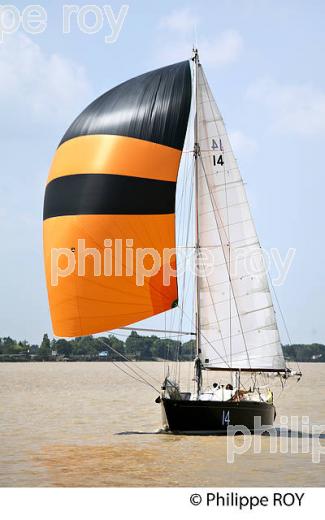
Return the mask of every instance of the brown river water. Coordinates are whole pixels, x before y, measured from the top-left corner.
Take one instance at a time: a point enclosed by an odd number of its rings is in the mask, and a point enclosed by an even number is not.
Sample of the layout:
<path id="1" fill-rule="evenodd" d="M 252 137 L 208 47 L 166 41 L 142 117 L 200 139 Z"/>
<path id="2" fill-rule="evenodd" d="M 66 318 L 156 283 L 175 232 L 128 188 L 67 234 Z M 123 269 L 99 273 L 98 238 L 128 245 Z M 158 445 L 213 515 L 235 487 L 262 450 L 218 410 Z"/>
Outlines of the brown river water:
<path id="1" fill-rule="evenodd" d="M 223 436 L 189 436 L 158 433 L 161 425 L 160 405 L 154 402 L 157 395 L 154 390 L 131 379 L 110 363 L 0 363 L 0 486 L 61 486 L 65 487 L 122 486 L 128 487 L 179 486 L 325 486 L 325 454 L 320 454 L 320 463 L 313 463 L 311 446 L 313 442 L 325 452 L 325 425 L 320 441 L 318 434 L 311 438 L 289 438 L 284 434 L 275 440 L 276 453 L 270 453 L 271 439 L 253 435 L 245 453 L 235 456 L 234 464 L 227 462 L 227 438 Z M 308 417 L 311 426 L 325 424 L 325 364 L 302 364 L 304 376 L 298 384 L 293 380 L 282 394 L 279 387 L 274 391 L 278 426 L 281 416 L 297 416 L 301 424 L 302 416 Z M 133 364 L 162 381 L 164 372 L 164 363 L 144 362 Z M 181 376 L 188 384 L 191 379 L 191 363 L 181 363 Z M 255 438 L 260 440 L 260 449 L 254 451 L 253 442 Z M 231 440 L 239 446 L 244 441 L 241 436 Z M 300 426 L 291 428 L 299 432 Z"/>

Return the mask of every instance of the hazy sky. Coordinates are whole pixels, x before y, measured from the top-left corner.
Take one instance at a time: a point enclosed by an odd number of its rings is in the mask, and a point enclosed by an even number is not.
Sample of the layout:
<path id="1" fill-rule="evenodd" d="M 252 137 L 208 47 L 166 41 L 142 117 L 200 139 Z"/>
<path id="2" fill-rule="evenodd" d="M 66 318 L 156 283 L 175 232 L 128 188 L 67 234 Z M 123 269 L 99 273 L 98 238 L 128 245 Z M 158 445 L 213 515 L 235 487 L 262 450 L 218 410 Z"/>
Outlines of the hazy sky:
<path id="1" fill-rule="evenodd" d="M 323 156 L 325 141 L 325 70 L 323 64 L 325 52 L 325 3 L 321 0 L 207 0 L 203 2 L 177 1 L 124 1 L 130 6 L 116 43 L 105 43 L 105 36 L 112 34 L 106 19 L 98 34 L 83 34 L 72 17 L 70 34 L 62 33 L 62 5 L 69 2 L 40 2 L 48 13 L 48 28 L 40 35 L 28 35 L 22 29 L 0 42 L 0 221 L 1 243 L 0 267 L 1 279 L 0 335 L 39 342 L 44 331 L 52 335 L 43 270 L 42 247 L 42 211 L 44 187 L 52 156 L 61 137 L 74 118 L 87 104 L 104 91 L 133 76 L 162 65 L 190 57 L 195 25 L 202 63 L 225 120 L 247 189 L 261 242 L 266 249 L 278 247 L 284 257 L 289 248 L 296 248 L 296 255 L 286 281 L 277 291 L 294 342 L 325 342 L 324 298 L 325 290 L 324 278 L 325 248 L 323 241 L 325 179 L 323 171 Z M 110 4 L 116 17 L 123 2 L 107 1 L 96 5 Z M 22 10 L 28 2 L 11 2 Z M 72 2 L 81 6 L 95 2 Z"/>

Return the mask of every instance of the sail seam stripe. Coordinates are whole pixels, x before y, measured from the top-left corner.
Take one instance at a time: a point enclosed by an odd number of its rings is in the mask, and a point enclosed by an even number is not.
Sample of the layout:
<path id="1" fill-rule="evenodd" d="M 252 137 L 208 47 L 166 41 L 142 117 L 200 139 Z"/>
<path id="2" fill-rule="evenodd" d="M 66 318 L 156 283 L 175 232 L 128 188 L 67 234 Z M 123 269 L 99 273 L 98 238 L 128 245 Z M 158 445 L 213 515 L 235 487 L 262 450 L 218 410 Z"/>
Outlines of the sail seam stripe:
<path id="1" fill-rule="evenodd" d="M 225 355 L 227 358 L 227 353 L 224 340 L 222 335 L 220 325 L 218 316 L 217 312 L 210 288 L 208 278 L 209 277 L 205 276 L 206 281 L 208 285 L 210 297 L 212 302 L 212 305 L 210 303 L 210 306 L 214 306 L 213 307 L 216 319 L 216 322 L 219 328 L 223 347 L 224 349 Z M 204 308 L 206 307 L 201 304 L 201 307 Z M 203 264 L 204 269 L 206 272 L 205 268 L 205 265 Z"/>
<path id="2" fill-rule="evenodd" d="M 275 323 L 273 323 L 267 326 L 251 329 L 246 330 L 245 333 L 248 334 L 252 333 L 253 332 L 259 332 L 264 330 L 267 331 L 277 331 L 277 329 L 276 328 L 272 328 L 272 325 L 275 325 Z M 241 337 L 241 333 L 236 333 L 238 334 L 233 334 L 233 337 Z M 211 331 L 211 329 L 204 328 L 206 329 L 203 329 L 207 332 Z M 224 339 L 229 339 L 229 337 L 224 337 Z M 221 340 L 216 340 L 219 341 Z"/>
<path id="3" fill-rule="evenodd" d="M 246 205 L 246 201 L 244 201 L 242 202 L 229 205 L 229 208 L 232 208 L 244 205 Z M 210 210 L 203 213 L 200 214 L 202 215 L 207 215 L 213 213 L 213 210 Z M 221 206 L 220 205 L 219 210 L 223 210 L 226 209 L 226 206 Z M 203 199 L 204 196 L 200 197 Z M 205 195 L 208 196 L 208 193 Z"/>
<path id="4" fill-rule="evenodd" d="M 161 214 L 173 214 L 175 210 L 175 202 L 176 182 L 127 176 L 115 174 L 75 174 L 55 178 L 46 187 L 44 206 L 44 220 L 52 217 L 87 214 L 121 215 L 128 214 L 144 215 Z"/>
<path id="5" fill-rule="evenodd" d="M 267 346 L 275 345 L 281 343 L 278 340 L 273 342 L 268 342 L 258 346 L 250 348 L 251 351 L 266 347 Z M 236 354 L 241 354 L 245 352 L 244 350 L 239 350 L 241 351 L 237 351 Z M 212 358 L 211 362 L 212 361 L 214 361 L 218 358 Z M 271 357 L 270 355 L 269 357 Z"/>

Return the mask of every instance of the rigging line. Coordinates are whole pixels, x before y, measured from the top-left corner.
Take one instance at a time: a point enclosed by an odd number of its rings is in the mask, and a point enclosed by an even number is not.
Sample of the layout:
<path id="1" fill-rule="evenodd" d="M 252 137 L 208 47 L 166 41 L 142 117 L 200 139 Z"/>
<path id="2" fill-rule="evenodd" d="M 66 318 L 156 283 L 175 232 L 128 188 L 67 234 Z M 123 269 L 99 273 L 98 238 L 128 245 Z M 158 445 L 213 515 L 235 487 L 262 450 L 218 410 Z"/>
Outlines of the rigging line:
<path id="1" fill-rule="evenodd" d="M 211 290 L 209 281 L 207 275 L 205 274 L 206 281 L 208 286 L 210 296 L 216 319 L 216 323 L 219 329 L 223 347 L 224 349 L 225 356 L 227 357 L 227 353 L 223 336 L 220 325 L 216 308 L 216 304 L 213 298 Z M 206 272 L 204 264 L 203 265 L 205 272 Z"/>
<path id="2" fill-rule="evenodd" d="M 189 132 L 187 132 L 184 148 L 185 148 L 182 153 L 182 159 L 180 163 L 180 167 L 178 177 L 178 181 L 176 190 L 176 232 L 177 244 L 184 242 L 184 238 L 186 225 L 185 219 L 179 218 L 179 213 L 185 205 L 184 200 L 186 203 L 185 194 L 188 190 L 187 188 L 190 182 L 190 175 L 187 174 L 191 168 L 191 161 L 188 153 L 193 153 L 190 138 Z M 176 329 L 181 331 L 182 325 L 179 328 L 179 317 L 176 310 L 170 314 L 170 328 L 175 329 L 174 325 L 177 323 Z M 170 343 L 168 342 L 165 347 L 165 357 L 168 361 L 171 349 Z M 167 315 L 165 312 L 165 329 L 167 329 Z M 179 253 L 178 249 L 183 247 L 176 245 L 176 252 Z M 191 151 L 187 149 L 191 147 Z M 164 371 L 166 372 L 166 365 Z M 166 333 L 165 338 L 166 340 Z"/>
<path id="3" fill-rule="evenodd" d="M 128 358 L 119 352 L 110 345 L 105 342 L 102 338 L 98 338 L 99 341 L 106 346 L 111 349 L 111 350 L 122 358 L 127 362 L 132 363 Z M 150 378 L 155 381 L 160 385 L 160 383 L 157 379 L 140 367 L 137 367 L 139 371 L 143 372 L 146 375 Z M 145 380 L 143 376 L 137 372 L 134 368 L 128 366 L 128 369 L 135 373 L 137 376 L 142 378 L 148 385 L 152 386 L 149 382 Z"/>
<path id="4" fill-rule="evenodd" d="M 115 353 L 118 355 L 126 362 L 132 363 L 132 361 L 130 360 L 124 355 L 105 342 L 102 338 L 98 338 L 101 343 L 102 343 L 109 348 Z M 137 367 L 139 371 L 143 372 L 146 375 L 159 384 L 160 384 L 160 382 L 150 374 L 140 367 Z M 136 370 L 131 367 L 128 367 L 128 369 L 135 373 L 137 376 L 142 378 L 143 380 L 147 382 L 140 373 L 139 375 Z M 150 384 L 149 381 L 148 384 Z"/>
<path id="5" fill-rule="evenodd" d="M 183 164 L 178 177 L 179 181 L 182 181 L 182 189 L 181 194 L 179 188 L 180 184 L 178 185 L 177 183 L 177 197 L 180 192 L 180 197 L 177 198 L 181 199 L 178 201 L 177 210 L 181 208 L 180 207 L 182 201 L 184 197 L 184 189 L 189 181 L 190 181 L 189 177 L 188 172 L 192 166 L 190 159 L 189 161 L 189 156 L 184 156 L 182 152 L 182 154 Z M 189 137 L 187 137 L 187 142 L 189 139 Z"/>
<path id="6" fill-rule="evenodd" d="M 209 340 L 203 333 L 202 331 L 197 329 L 197 334 L 203 337 L 203 338 L 209 345 L 212 349 L 217 355 L 230 369 L 232 368 L 219 352 L 217 351 L 213 345 Z M 187 314 L 183 308 L 182 311 L 189 320 L 190 318 Z"/>
<path id="7" fill-rule="evenodd" d="M 190 249 L 194 250 L 194 244 L 191 248 L 189 245 L 189 233 L 191 226 L 192 201 L 193 191 L 193 184 L 189 182 L 189 195 L 190 205 L 189 205 L 187 218 L 186 219 L 184 214 L 183 218 L 184 225 L 183 234 L 183 243 L 185 242 L 183 249 L 187 250 Z M 183 278 L 186 278 L 186 271 L 183 276 Z M 183 255 L 181 258 L 184 261 Z M 187 225 L 186 227 L 186 223 L 187 221 Z M 187 260 L 186 258 L 185 261 Z"/>
<path id="8" fill-rule="evenodd" d="M 186 219 L 187 223 L 186 235 L 186 239 L 185 243 L 187 247 L 189 243 L 190 228 L 191 226 L 191 220 L 193 201 L 193 175 L 187 175 L 188 179 L 189 179 L 188 183 L 190 184 L 190 199 L 189 197 L 190 202 L 188 212 L 188 219 Z M 182 285 L 182 293 L 181 297 L 183 306 L 185 303 L 185 291 L 187 279 L 187 257 L 185 260 L 183 276 Z M 189 170 L 192 172 L 194 168 L 194 158 L 191 159 Z M 183 327 L 183 313 L 181 313 L 180 322 L 180 331 Z M 180 377 L 180 364 L 179 366 L 179 379 Z"/>
<path id="9" fill-rule="evenodd" d="M 232 281 L 229 269 L 228 272 L 229 283 L 231 286 L 232 293 L 238 317 L 243 338 L 247 356 L 247 358 L 249 365 L 250 365 L 248 352 L 246 340 L 244 333 L 242 322 L 239 311 L 237 302 L 232 284 Z M 222 246 L 223 255 L 225 260 L 226 265 L 227 267 L 227 262 L 225 252 L 223 247 Z M 201 160 L 202 166 L 204 174 L 206 175 L 206 172 L 202 159 Z M 217 221 L 216 214 L 214 214 L 215 222 L 216 220 L 217 228 L 219 229 L 218 223 Z M 215 202 L 214 199 L 211 195 L 210 190 L 209 191 L 210 195 L 212 203 L 212 204 Z M 218 213 L 220 219 L 220 216 L 218 212 L 218 208 L 216 208 L 216 213 Z M 229 237 L 225 237 L 228 239 L 229 241 Z M 229 248 L 230 246 L 230 240 L 229 242 Z M 222 238 L 221 241 L 222 243 Z"/>
<path id="10" fill-rule="evenodd" d="M 118 337 L 127 339 L 129 336 L 128 334 L 116 333 L 114 333 L 114 337 L 118 336 Z M 176 341 L 179 336 L 180 335 L 169 335 L 168 339 L 172 339 Z M 160 336 L 155 336 L 155 338 L 160 339 L 165 339 Z M 140 336 L 141 338 L 145 338 L 149 336 Z"/>
<path id="11" fill-rule="evenodd" d="M 182 306 L 185 301 L 185 297 L 184 295 L 187 282 L 186 269 L 186 265 L 184 265 L 184 269 L 180 293 L 180 301 L 182 302 Z M 179 355 L 181 347 L 181 342 L 178 346 L 177 351 L 176 368 L 177 378 L 178 382 L 180 379 L 181 369 L 181 365 L 179 362 Z M 183 321 L 183 315 L 180 311 L 179 313 L 179 307 L 176 312 L 177 312 L 179 319 L 179 330 L 182 331 L 184 326 Z M 181 338 L 181 334 L 180 332 L 178 339 L 180 342 Z"/>
<path id="12" fill-rule="evenodd" d="M 183 164 L 179 174 L 179 180 L 177 184 L 177 197 L 176 220 L 176 243 L 183 243 L 184 239 L 184 234 L 185 224 L 183 219 L 179 219 L 178 215 L 183 205 L 185 197 L 184 193 L 187 186 L 188 181 L 188 177 L 187 173 L 189 169 L 189 156 L 182 155 Z M 177 316 L 175 312 L 171 314 L 171 328 L 174 328 L 174 325 L 177 320 Z M 176 253 L 178 253 L 177 246 L 176 247 Z M 185 141 L 188 142 L 188 136 Z"/>
<path id="13" fill-rule="evenodd" d="M 269 285 L 271 286 L 271 290 L 272 290 L 280 312 L 281 317 L 286 333 L 290 345 L 292 345 L 292 342 L 284 315 L 281 308 L 279 300 L 271 279 L 269 272 L 267 272 L 267 275 L 269 279 Z M 295 353 L 295 361 L 297 365 L 299 371 L 301 371 L 299 361 L 298 363 L 296 352 Z"/>
<path id="14" fill-rule="evenodd" d="M 177 231 L 178 243 L 186 241 L 186 246 L 189 242 L 188 238 L 191 221 L 191 208 L 192 200 L 191 195 L 189 199 L 190 203 L 188 211 L 188 218 L 185 218 L 185 211 L 188 207 L 187 201 L 188 197 L 184 196 L 192 192 L 192 175 L 189 174 L 193 167 L 193 162 L 187 154 L 183 159 L 184 166 L 180 175 L 179 178 L 182 182 L 182 189 L 179 193 L 177 209 L 184 209 L 182 212 L 182 218 L 180 220 L 181 225 L 177 227 Z M 187 257 L 185 261 L 182 254 L 180 264 L 182 264 L 183 268 L 182 278 L 179 278 L 181 291 L 180 292 L 180 299 L 184 302 L 185 296 L 185 289 L 187 281 Z M 177 346 L 175 367 L 176 379 L 180 377 L 180 364 L 178 360 L 179 358 L 180 344 Z M 185 148 L 192 148 L 191 143 L 191 139 L 192 137 L 189 132 L 190 126 L 188 126 L 188 130 L 186 138 Z M 178 329 L 182 331 L 183 325 L 183 314 L 181 313 L 179 317 L 179 325 Z M 176 212 L 177 221 L 179 213 Z M 175 311 L 174 315 L 175 319 L 177 314 Z M 193 106 L 191 109 L 191 113 L 193 113 Z M 183 249 L 189 249 L 188 246 Z M 181 336 L 181 332 L 180 333 L 179 341 Z"/>
<path id="15" fill-rule="evenodd" d="M 172 330 L 160 329 L 142 328 L 126 326 L 116 330 L 123 330 L 138 331 L 151 332 L 168 333 L 175 334 L 175 338 L 178 335 L 182 336 L 183 335 L 195 335 L 195 333 L 193 332 L 185 331 L 187 332 Z"/>
<path id="16" fill-rule="evenodd" d="M 166 342 L 167 332 L 166 333 L 167 326 L 167 316 L 165 311 L 164 316 L 164 326 L 165 330 L 164 339 Z M 166 378 L 166 355 L 164 355 L 163 367 L 164 379 Z M 164 353 L 165 354 L 166 354 L 165 350 Z"/>
<path id="17" fill-rule="evenodd" d="M 189 177 L 191 190 L 190 195 L 190 204 L 188 214 L 188 222 L 186 243 L 189 248 L 190 238 L 190 231 L 193 231 L 194 215 L 194 177 L 193 173 L 194 169 L 194 158 L 192 155 L 191 168 L 191 174 Z M 190 267 L 193 260 L 192 256 L 189 258 L 187 257 L 185 265 L 186 269 L 184 280 L 184 291 L 182 299 L 182 304 L 184 305 L 188 298 L 190 291 L 193 290 L 192 283 L 191 269 Z M 190 379 L 190 364 L 188 367 L 188 379 Z M 181 313 L 182 325 L 183 327 L 183 320 L 184 316 Z M 193 247 L 192 251 L 195 251 L 195 247 Z"/>
<path id="18" fill-rule="evenodd" d="M 185 176 L 181 174 L 179 174 L 178 177 L 178 181 L 179 183 L 182 179 L 181 190 L 179 197 L 176 198 L 180 199 L 177 201 L 176 209 L 175 213 L 177 213 L 180 208 L 180 207 L 184 192 L 184 188 L 186 184 L 187 177 L 183 178 L 181 178 Z M 188 169 L 188 156 L 184 156 L 184 162 L 182 170 L 185 171 Z"/>
<path id="19" fill-rule="evenodd" d="M 187 314 L 184 310 L 185 304 L 188 300 L 189 295 L 195 291 L 195 286 L 192 268 L 194 261 L 194 257 L 192 254 L 187 260 L 187 266 L 190 260 L 190 268 L 187 279 L 187 287 L 181 302 L 178 306 L 180 312 L 183 320 L 183 314 L 189 322 L 191 330 L 196 329 L 195 321 L 195 299 L 194 294 L 191 296 L 194 296 L 190 299 L 191 303 L 191 316 Z M 191 375 L 191 364 L 188 364 L 188 389 L 191 385 L 191 380 L 193 383 L 193 392 L 195 392 L 195 382 Z M 193 229 L 194 217 L 194 199 L 192 195 L 191 202 L 191 225 Z M 194 360 L 195 354 L 196 346 L 194 341 L 193 346 L 192 355 Z M 192 193 L 194 189 L 194 184 L 192 182 Z"/>
<path id="20" fill-rule="evenodd" d="M 185 244 L 186 244 L 184 248 L 186 249 L 190 249 L 188 245 L 189 243 L 189 236 L 191 224 L 191 220 L 193 201 L 193 181 L 192 183 L 190 179 L 190 198 L 189 196 L 190 203 L 188 213 L 188 218 L 183 220 L 186 220 L 188 223 L 186 230 Z M 184 295 L 186 280 L 186 265 L 187 259 L 186 257 L 185 264 L 185 269 L 183 275 L 183 285 L 182 283 L 183 288 L 183 292 L 182 296 L 184 299 Z M 191 164 L 191 171 L 193 168 L 193 161 Z M 194 245 L 191 249 L 192 249 L 196 248 L 195 247 Z"/>
<path id="21" fill-rule="evenodd" d="M 230 360 L 230 364 L 232 367 L 232 309 L 232 290 L 230 277 L 231 269 L 231 249 L 230 245 L 231 241 L 230 236 L 230 224 L 229 215 L 228 198 L 225 163 L 223 166 L 224 172 L 224 184 L 225 192 L 226 208 L 228 228 L 228 236 L 229 240 L 228 247 L 228 252 L 229 274 L 229 328 L 229 332 Z"/>
<path id="22" fill-rule="evenodd" d="M 152 385 L 146 381 L 141 379 L 136 378 L 136 377 L 129 373 L 116 363 L 117 362 L 111 361 L 113 365 L 127 375 L 127 376 L 140 383 L 145 384 L 149 386 L 155 390 L 159 395 L 160 393 L 160 391 L 158 390 Z"/>

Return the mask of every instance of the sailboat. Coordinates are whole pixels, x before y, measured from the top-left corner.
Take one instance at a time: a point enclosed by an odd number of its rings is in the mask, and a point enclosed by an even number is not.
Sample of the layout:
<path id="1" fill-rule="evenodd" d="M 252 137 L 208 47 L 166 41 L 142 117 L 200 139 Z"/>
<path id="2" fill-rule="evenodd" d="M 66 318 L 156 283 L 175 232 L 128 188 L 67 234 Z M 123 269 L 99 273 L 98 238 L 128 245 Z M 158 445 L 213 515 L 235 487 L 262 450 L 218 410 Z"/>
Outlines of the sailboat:
<path id="1" fill-rule="evenodd" d="M 194 320 L 192 333 L 195 338 L 194 391 L 182 391 L 179 382 L 166 375 L 157 402 L 161 403 L 165 430 L 173 432 L 223 432 L 231 425 L 243 425 L 251 431 L 272 425 L 276 414 L 272 393 L 268 385 L 259 386 L 257 376 L 264 374 L 284 380 L 298 374 L 287 368 L 283 354 L 262 252 L 248 203 L 244 184 L 220 113 L 195 48 L 191 59 L 142 74 L 113 88 L 91 103 L 73 122 L 59 144 L 50 169 L 44 199 L 44 258 L 50 309 L 54 333 L 62 337 L 80 336 L 124 328 L 131 328 L 134 323 L 180 307 L 177 277 L 171 275 L 167 284 L 164 275 L 166 267 L 177 270 L 176 258 L 165 260 L 164 251 L 176 247 L 175 202 L 178 174 L 184 147 L 185 136 L 193 134 L 193 193 L 186 194 L 188 199 L 192 196 L 195 209 L 195 233 Z M 160 260 L 159 268 L 149 276 L 150 260 L 141 284 L 136 271 L 140 260 L 129 252 L 133 250 L 155 250 Z M 229 373 L 231 382 L 203 387 L 203 373 Z M 106 254 L 116 265 L 106 271 L 97 266 Z M 60 275 L 53 279 L 53 251 L 62 253 L 56 266 Z M 252 374 L 252 384 L 248 387 L 243 384 L 243 374 Z M 212 266 L 206 265 L 206 252 L 213 258 Z M 253 259 L 255 268 L 252 273 L 247 267 Z M 81 248 L 88 258 L 80 260 Z M 118 256 L 122 259 L 120 266 L 115 263 Z M 67 269 L 70 262 L 75 270 Z"/>

